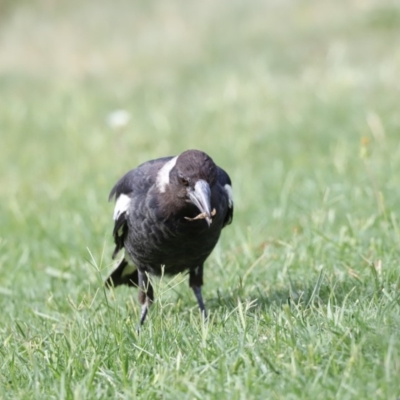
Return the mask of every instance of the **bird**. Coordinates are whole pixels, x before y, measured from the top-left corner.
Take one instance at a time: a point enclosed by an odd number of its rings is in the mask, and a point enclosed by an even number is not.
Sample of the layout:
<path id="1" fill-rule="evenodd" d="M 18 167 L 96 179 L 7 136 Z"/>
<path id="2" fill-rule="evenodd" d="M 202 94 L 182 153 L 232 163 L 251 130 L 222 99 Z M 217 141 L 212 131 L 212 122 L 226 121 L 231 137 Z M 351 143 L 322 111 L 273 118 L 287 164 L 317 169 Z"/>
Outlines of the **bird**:
<path id="1" fill-rule="evenodd" d="M 173 275 L 187 271 L 189 278 L 189 285 L 193 291 L 202 315 L 206 319 L 207 313 L 202 294 L 204 263 L 218 242 L 222 229 L 231 223 L 233 218 L 233 196 L 231 179 L 225 170 L 217 166 L 209 155 L 199 150 L 187 150 L 176 156 L 164 157 L 148 161 L 129 171 L 117 182 L 110 192 L 109 201 L 116 200 L 113 214 L 114 226 L 113 233 L 115 248 L 111 258 L 115 259 L 120 250 L 125 251 L 116 268 L 104 282 L 108 288 L 124 285 L 138 288 L 138 294 L 141 311 L 139 326 L 143 325 L 150 307 L 154 300 L 154 291 L 148 276 Z"/>

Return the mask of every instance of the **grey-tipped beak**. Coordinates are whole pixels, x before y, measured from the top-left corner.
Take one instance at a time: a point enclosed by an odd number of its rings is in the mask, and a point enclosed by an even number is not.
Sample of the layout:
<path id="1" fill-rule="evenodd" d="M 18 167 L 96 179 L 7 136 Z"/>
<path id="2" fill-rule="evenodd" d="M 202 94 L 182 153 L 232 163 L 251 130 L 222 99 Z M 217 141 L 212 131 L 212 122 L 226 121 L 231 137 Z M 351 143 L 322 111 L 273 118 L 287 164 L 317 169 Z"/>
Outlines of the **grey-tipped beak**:
<path id="1" fill-rule="evenodd" d="M 212 223 L 211 212 L 211 190 L 209 185 L 205 180 L 200 180 L 195 183 L 194 190 L 189 191 L 188 195 L 189 195 L 190 200 L 200 211 L 206 215 L 205 219 L 209 227 Z"/>

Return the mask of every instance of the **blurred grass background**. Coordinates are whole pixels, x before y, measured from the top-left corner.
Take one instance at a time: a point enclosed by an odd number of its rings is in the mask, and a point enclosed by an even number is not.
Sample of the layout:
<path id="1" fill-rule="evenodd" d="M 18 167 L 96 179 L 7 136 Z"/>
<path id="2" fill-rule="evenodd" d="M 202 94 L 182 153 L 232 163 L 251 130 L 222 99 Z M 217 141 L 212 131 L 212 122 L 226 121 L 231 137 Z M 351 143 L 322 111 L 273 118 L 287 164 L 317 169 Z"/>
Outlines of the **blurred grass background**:
<path id="1" fill-rule="evenodd" d="M 0 220 L 0 296 L 2 328 L 3 377 L 0 382 L 5 398 L 40 398 L 44 394 L 69 398 L 124 397 L 113 385 L 104 390 L 96 368 L 73 373 L 58 367 L 55 374 L 42 372 L 51 361 L 25 356 L 34 341 L 44 354 L 64 348 L 54 337 L 48 350 L 41 348 L 49 331 L 69 333 L 78 343 L 87 330 L 104 338 L 123 331 L 130 341 L 140 340 L 146 349 L 146 339 L 122 330 L 131 313 L 137 313 L 137 303 L 131 300 L 132 291 L 118 291 L 110 305 L 99 288 L 110 270 L 112 205 L 107 203 L 109 189 L 124 172 L 149 159 L 176 154 L 190 147 L 204 150 L 232 175 L 235 199 L 235 217 L 206 266 L 204 294 L 212 313 L 241 316 L 236 302 L 258 300 L 257 314 L 267 333 L 253 329 L 254 340 L 272 335 L 288 297 L 309 304 L 316 287 L 323 305 L 335 299 L 338 308 L 349 317 L 365 298 L 365 320 L 351 323 L 360 331 L 337 356 L 345 365 L 319 367 L 334 350 L 328 337 L 318 363 L 311 355 L 299 360 L 298 343 L 286 344 L 286 351 L 270 345 L 268 359 L 289 375 L 278 378 L 269 367 L 253 370 L 255 381 L 229 377 L 231 372 L 222 372 L 219 379 L 235 382 L 224 398 L 318 398 L 317 393 L 324 393 L 323 398 L 398 398 L 395 375 L 400 371 L 398 328 L 399 240 L 398 216 L 400 155 L 399 134 L 400 8 L 398 2 L 386 0 L 314 1 L 154 1 L 1 1 L 0 6 Z M 155 335 L 170 331 L 163 340 L 174 344 L 174 330 L 183 329 L 175 323 L 195 313 L 195 302 L 185 282 L 164 296 L 168 308 L 150 318 Z M 217 389 L 201 390 L 198 385 L 186 394 L 167 390 L 167 378 L 159 380 L 159 394 L 147 388 L 129 391 L 146 398 L 212 398 Z M 107 123 L 110 112 L 125 109 L 131 117 L 125 128 L 114 128 Z M 189 366 L 200 361 L 189 355 L 181 383 L 186 388 L 197 372 Z M 218 325 L 214 334 L 222 344 L 228 334 Z M 381 322 L 382 309 L 391 310 L 390 323 Z M 305 346 L 315 338 L 302 332 Z M 151 379 L 140 371 L 135 379 Z M 135 347 L 125 352 L 136 358 Z M 319 368 L 328 370 L 317 380 Z M 307 390 L 298 382 L 312 382 Z M 94 345 L 94 354 L 105 354 Z M 65 386 L 55 384 L 62 377 Z M 44 379 L 48 384 L 34 386 Z M 168 284 L 160 283 L 162 292 Z M 85 324 L 88 318 L 92 331 Z"/>

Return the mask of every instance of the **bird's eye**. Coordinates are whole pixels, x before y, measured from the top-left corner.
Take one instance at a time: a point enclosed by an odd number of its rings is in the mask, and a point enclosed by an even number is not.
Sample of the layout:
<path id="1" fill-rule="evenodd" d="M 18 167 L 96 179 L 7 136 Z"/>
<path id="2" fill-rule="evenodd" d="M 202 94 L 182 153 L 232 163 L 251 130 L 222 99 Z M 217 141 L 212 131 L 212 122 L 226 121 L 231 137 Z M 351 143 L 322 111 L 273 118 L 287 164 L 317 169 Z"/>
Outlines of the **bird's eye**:
<path id="1" fill-rule="evenodd" d="M 179 183 L 184 186 L 189 186 L 189 179 L 184 177 L 185 176 L 181 173 L 178 173 L 178 175 Z"/>

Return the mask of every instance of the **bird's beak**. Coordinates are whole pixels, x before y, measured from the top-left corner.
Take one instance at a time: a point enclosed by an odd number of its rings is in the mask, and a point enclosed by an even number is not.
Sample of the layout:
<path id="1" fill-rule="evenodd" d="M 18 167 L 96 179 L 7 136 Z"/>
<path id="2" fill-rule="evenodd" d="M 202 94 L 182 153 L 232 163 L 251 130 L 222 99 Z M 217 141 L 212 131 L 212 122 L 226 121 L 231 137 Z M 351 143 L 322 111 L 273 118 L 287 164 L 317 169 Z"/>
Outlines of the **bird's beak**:
<path id="1" fill-rule="evenodd" d="M 190 190 L 188 193 L 190 201 L 200 210 L 200 212 L 205 214 L 205 219 L 209 227 L 212 223 L 211 212 L 211 190 L 209 185 L 206 181 L 202 180 L 198 180 L 194 186 L 194 190 Z"/>

